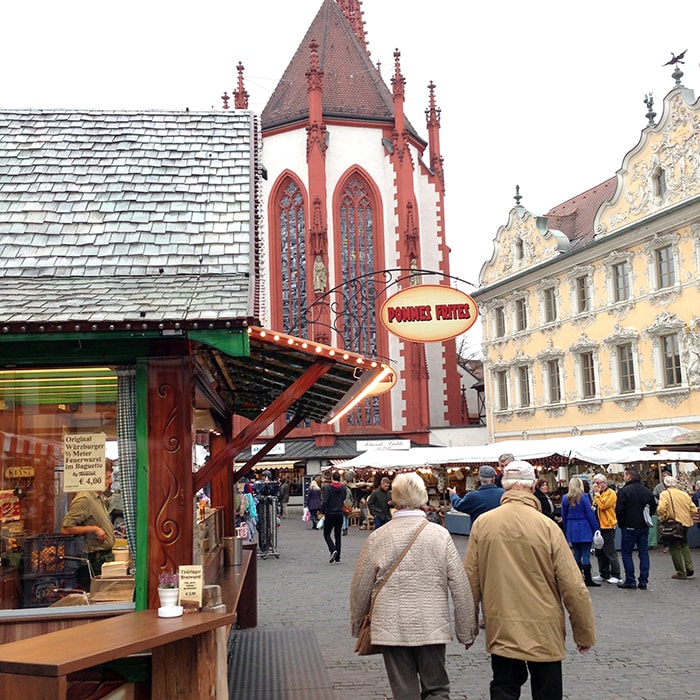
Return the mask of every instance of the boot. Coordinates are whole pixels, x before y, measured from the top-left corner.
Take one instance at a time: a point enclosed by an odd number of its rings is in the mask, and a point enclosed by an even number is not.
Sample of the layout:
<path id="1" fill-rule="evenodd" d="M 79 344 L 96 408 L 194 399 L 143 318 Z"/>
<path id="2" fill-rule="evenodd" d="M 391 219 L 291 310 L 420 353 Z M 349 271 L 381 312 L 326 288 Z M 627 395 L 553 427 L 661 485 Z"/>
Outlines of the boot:
<path id="1" fill-rule="evenodd" d="M 591 573 L 591 565 L 589 564 L 587 565 L 582 565 L 581 569 L 583 573 L 585 584 L 588 587 L 601 587 L 601 584 L 597 583 L 598 582 L 593 581 Z"/>

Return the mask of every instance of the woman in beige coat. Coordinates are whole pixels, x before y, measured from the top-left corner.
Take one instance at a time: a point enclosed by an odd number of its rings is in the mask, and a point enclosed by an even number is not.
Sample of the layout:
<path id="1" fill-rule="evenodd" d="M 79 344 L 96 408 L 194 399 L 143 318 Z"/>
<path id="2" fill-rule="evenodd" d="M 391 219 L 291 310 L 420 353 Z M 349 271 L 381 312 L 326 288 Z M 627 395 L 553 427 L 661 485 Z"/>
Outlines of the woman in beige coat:
<path id="1" fill-rule="evenodd" d="M 478 633 L 476 609 L 467 577 L 451 535 L 443 526 L 428 522 L 397 567 L 381 587 L 387 573 L 426 518 L 423 508 L 427 503 L 427 492 L 422 478 L 415 473 L 397 475 L 392 484 L 392 499 L 396 509 L 393 519 L 369 535 L 358 558 L 351 583 L 350 608 L 352 636 L 358 636 L 361 619 L 369 611 L 374 592 L 381 586 L 373 609 L 371 630 L 372 644 L 381 645 L 385 665 L 394 698 L 402 700 L 440 699 L 449 700 L 449 680 L 445 667 L 446 643 L 452 639 L 449 595 L 452 595 L 457 639 L 469 649 Z"/>

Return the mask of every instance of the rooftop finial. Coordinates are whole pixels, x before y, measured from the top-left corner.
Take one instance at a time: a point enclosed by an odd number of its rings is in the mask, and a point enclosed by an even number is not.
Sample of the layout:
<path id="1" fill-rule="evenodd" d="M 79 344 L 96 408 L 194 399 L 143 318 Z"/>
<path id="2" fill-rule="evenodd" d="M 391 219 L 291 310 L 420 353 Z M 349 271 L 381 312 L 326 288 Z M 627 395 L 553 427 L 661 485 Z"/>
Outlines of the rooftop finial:
<path id="1" fill-rule="evenodd" d="M 672 58 L 662 66 L 670 65 L 671 66 L 675 66 L 674 73 L 673 71 L 672 76 L 675 80 L 676 86 L 681 87 L 681 79 L 684 74 L 678 65 L 684 63 L 684 59 L 687 49 L 677 55 L 671 52 Z"/>
<path id="2" fill-rule="evenodd" d="M 516 193 L 514 197 L 514 198 L 516 202 L 516 206 L 520 207 L 520 199 L 521 201 L 522 197 L 520 194 L 520 189 L 519 185 L 516 185 Z"/>
<path id="3" fill-rule="evenodd" d="M 245 90 L 243 77 L 244 67 L 240 60 L 237 66 L 238 77 L 237 86 L 237 90 L 233 92 L 234 98 L 234 105 L 235 109 L 248 109 L 248 94 Z"/>
<path id="4" fill-rule="evenodd" d="M 221 98 L 223 102 L 223 109 L 228 111 L 229 107 L 229 102 L 230 98 L 227 92 L 223 92 L 225 93 L 221 96 Z"/>
<path id="5" fill-rule="evenodd" d="M 655 122 L 654 119 L 657 113 L 653 111 L 653 107 L 654 101 L 652 92 L 645 95 L 644 102 L 646 105 L 648 110 L 646 116 L 648 120 L 648 126 L 655 126 Z"/>

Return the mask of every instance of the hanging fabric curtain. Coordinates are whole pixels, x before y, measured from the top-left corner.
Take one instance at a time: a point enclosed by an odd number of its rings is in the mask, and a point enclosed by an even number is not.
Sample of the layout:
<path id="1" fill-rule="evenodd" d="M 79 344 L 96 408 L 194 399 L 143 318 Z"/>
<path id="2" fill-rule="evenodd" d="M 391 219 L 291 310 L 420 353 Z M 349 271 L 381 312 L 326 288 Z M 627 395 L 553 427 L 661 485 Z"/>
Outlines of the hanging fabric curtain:
<path id="1" fill-rule="evenodd" d="M 124 519 L 129 549 L 133 560 L 136 561 L 136 486 L 137 482 L 136 437 L 136 372 L 135 367 L 129 366 L 117 367 L 118 387 L 117 410 L 117 436 Z"/>

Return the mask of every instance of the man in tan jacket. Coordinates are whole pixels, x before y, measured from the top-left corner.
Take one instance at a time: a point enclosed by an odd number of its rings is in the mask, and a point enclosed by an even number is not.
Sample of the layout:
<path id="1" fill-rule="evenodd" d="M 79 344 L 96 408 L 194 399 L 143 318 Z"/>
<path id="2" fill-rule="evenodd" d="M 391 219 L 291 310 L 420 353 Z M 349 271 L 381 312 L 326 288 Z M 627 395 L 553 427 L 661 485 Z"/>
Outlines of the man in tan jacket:
<path id="1" fill-rule="evenodd" d="M 481 600 L 484 613 L 487 651 L 491 654 L 493 676 L 490 686 L 490 700 L 520 697 L 520 690 L 529 675 L 533 700 L 560 700 L 563 696 L 561 661 L 565 656 L 565 625 L 564 606 L 567 609 L 575 643 L 580 653 L 586 653 L 595 643 L 594 615 L 589 594 L 564 535 L 556 523 L 542 514 L 538 500 L 533 494 L 537 477 L 531 464 L 523 461 L 513 461 L 504 468 L 502 484 L 505 490 L 500 507 L 483 514 L 472 527 L 464 563 L 477 604 Z"/>

